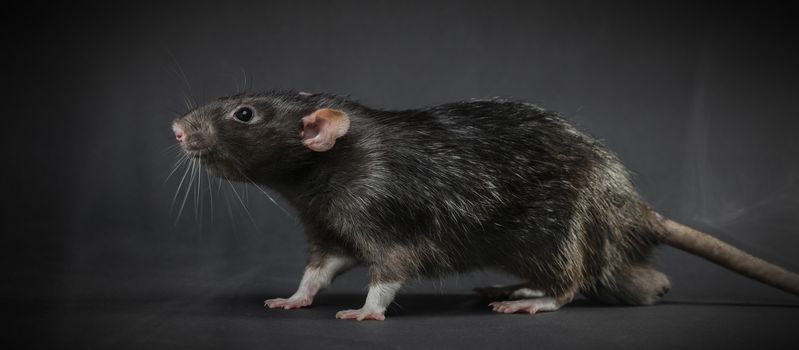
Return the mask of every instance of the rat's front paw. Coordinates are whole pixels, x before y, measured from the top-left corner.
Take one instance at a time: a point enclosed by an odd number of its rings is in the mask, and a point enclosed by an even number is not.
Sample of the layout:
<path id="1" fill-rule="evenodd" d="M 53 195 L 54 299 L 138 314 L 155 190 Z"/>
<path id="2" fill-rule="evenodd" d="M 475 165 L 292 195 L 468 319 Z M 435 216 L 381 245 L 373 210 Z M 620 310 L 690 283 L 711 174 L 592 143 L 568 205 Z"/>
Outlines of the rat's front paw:
<path id="1" fill-rule="evenodd" d="M 306 297 L 291 297 L 286 299 L 282 298 L 268 299 L 264 301 L 264 307 L 273 308 L 278 308 L 289 309 L 300 308 L 308 306 L 312 304 L 312 298 Z"/>
<path id="2" fill-rule="evenodd" d="M 367 320 L 377 320 L 381 321 L 385 320 L 384 312 L 380 312 L 375 310 L 371 310 L 363 308 L 355 310 L 347 310 L 341 311 L 336 314 L 336 319 L 353 319 L 358 321 Z"/>

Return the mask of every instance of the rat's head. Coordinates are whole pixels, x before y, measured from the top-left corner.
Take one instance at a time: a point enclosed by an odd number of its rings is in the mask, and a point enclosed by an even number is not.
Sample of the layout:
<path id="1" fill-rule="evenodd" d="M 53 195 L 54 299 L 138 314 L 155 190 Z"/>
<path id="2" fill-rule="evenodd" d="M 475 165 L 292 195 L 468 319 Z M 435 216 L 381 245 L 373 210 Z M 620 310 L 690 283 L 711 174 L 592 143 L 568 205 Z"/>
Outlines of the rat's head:
<path id="1" fill-rule="evenodd" d="M 220 99 L 194 109 L 173 122 L 172 129 L 178 142 L 187 155 L 201 161 L 210 174 L 236 180 L 255 179 L 284 175 L 301 167 L 311 161 L 314 152 L 326 152 L 332 149 L 337 139 L 345 135 L 349 129 L 349 116 L 341 110 L 319 107 L 319 102 L 303 94 L 289 97 L 285 95 L 239 95 Z"/>

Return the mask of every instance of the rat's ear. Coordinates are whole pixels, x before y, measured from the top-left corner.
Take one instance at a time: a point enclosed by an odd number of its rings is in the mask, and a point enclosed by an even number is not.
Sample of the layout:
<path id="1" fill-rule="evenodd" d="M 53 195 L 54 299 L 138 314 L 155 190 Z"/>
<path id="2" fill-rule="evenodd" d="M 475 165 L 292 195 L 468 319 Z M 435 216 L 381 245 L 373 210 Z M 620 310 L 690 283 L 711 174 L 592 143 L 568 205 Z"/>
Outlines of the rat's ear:
<path id="1" fill-rule="evenodd" d="M 317 152 L 324 152 L 329 150 L 334 146 L 336 139 L 345 135 L 349 129 L 350 123 L 348 115 L 341 111 L 328 108 L 323 108 L 315 111 L 309 115 L 302 118 L 303 129 L 300 134 L 303 144 L 310 149 Z"/>

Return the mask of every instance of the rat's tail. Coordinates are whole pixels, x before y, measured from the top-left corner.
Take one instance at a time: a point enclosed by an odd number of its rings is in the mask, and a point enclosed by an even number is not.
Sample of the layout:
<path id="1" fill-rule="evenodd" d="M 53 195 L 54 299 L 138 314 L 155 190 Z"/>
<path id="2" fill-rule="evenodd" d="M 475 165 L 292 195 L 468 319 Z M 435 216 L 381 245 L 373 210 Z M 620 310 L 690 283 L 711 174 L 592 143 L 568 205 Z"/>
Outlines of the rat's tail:
<path id="1" fill-rule="evenodd" d="M 663 218 L 656 214 L 657 220 L 664 229 L 662 233 L 662 238 L 664 242 L 674 247 L 699 256 L 741 274 L 799 296 L 799 274 L 794 273 L 749 254 L 722 241 L 712 236 L 671 220 Z"/>

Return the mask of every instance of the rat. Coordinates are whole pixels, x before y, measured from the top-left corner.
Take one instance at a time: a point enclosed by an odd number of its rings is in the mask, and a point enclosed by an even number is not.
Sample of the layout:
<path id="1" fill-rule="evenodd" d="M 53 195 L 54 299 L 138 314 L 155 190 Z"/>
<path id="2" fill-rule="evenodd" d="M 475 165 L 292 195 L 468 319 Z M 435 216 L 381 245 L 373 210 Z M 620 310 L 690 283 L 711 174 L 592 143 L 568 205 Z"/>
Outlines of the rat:
<path id="1" fill-rule="evenodd" d="M 264 307 L 289 309 L 305 307 L 340 274 L 359 264 L 368 268 L 369 289 L 362 308 L 337 312 L 336 319 L 384 320 L 387 307 L 404 284 L 417 277 L 435 277 L 481 269 L 503 271 L 524 281 L 515 285 L 478 288 L 474 290 L 493 300 L 488 306 L 500 313 L 534 313 L 559 310 L 579 293 L 605 304 L 650 305 L 662 298 L 670 289 L 669 278 L 652 266 L 652 249 L 663 244 L 687 251 L 739 273 L 788 292 L 799 295 L 799 275 L 748 254 L 705 233 L 666 218 L 650 207 L 634 188 L 627 170 L 615 155 L 594 138 L 579 130 L 558 114 L 530 103 L 498 98 L 457 102 L 410 110 L 379 110 L 333 94 L 275 91 L 258 94 L 240 94 L 219 99 L 194 109 L 172 122 L 173 133 L 187 155 L 199 159 L 209 174 L 237 181 L 250 181 L 271 187 L 296 209 L 309 239 L 309 258 L 298 288 L 290 297 L 265 300 Z"/>

